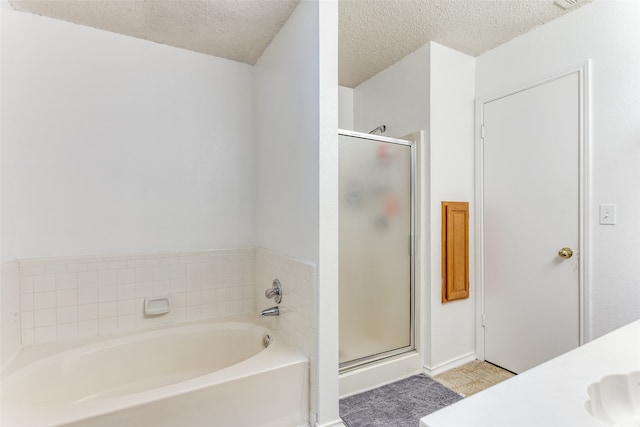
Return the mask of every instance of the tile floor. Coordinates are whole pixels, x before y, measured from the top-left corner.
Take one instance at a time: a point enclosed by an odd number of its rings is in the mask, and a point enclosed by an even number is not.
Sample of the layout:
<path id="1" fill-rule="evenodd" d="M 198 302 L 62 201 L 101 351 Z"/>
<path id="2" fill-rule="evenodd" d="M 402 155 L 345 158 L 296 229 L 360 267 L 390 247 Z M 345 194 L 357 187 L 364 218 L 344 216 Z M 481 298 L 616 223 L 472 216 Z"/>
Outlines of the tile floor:
<path id="1" fill-rule="evenodd" d="M 454 391 L 466 397 L 476 393 L 514 376 L 513 373 L 486 362 L 477 360 L 464 365 L 441 374 L 434 377 L 434 379 Z"/>

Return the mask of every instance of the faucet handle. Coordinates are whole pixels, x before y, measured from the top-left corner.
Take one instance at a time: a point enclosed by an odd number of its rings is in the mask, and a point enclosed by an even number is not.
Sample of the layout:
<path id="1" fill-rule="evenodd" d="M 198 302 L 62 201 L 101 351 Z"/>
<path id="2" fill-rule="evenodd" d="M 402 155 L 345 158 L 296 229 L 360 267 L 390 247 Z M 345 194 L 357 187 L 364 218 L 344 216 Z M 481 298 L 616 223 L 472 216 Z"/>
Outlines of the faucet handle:
<path id="1" fill-rule="evenodd" d="M 282 297 L 282 288 L 280 283 L 278 279 L 274 279 L 273 283 L 271 288 L 266 290 L 265 293 L 265 297 L 269 299 L 274 299 L 277 304 L 281 303 Z"/>

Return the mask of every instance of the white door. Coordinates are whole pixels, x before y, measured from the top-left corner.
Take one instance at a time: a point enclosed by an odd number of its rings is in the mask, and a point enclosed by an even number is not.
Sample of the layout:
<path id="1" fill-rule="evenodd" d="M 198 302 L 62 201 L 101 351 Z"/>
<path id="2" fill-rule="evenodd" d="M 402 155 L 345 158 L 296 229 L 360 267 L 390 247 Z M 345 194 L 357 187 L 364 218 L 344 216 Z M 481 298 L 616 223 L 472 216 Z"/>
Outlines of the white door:
<path id="1" fill-rule="evenodd" d="M 484 138 L 483 142 L 484 310 L 484 332 L 485 360 L 514 372 L 519 373 L 574 348 L 579 345 L 579 180 L 580 80 L 576 72 L 483 105 Z M 558 251 L 568 247 L 573 253 L 564 252 L 562 257 Z"/>

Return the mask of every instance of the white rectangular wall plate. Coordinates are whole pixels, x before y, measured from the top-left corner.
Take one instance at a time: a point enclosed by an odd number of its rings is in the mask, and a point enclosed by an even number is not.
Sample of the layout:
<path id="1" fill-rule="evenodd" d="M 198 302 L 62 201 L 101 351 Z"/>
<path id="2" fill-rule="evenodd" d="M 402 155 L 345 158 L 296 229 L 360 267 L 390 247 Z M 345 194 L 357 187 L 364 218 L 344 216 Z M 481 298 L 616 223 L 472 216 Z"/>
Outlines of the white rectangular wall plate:
<path id="1" fill-rule="evenodd" d="M 156 297 L 152 298 L 146 298 L 144 301 L 144 314 L 150 316 L 154 316 L 169 313 L 171 308 L 169 298 L 165 297 Z"/>
<path id="2" fill-rule="evenodd" d="M 616 205 L 610 204 L 605 205 L 600 205 L 599 214 L 600 221 L 599 221 L 601 225 L 616 225 Z"/>

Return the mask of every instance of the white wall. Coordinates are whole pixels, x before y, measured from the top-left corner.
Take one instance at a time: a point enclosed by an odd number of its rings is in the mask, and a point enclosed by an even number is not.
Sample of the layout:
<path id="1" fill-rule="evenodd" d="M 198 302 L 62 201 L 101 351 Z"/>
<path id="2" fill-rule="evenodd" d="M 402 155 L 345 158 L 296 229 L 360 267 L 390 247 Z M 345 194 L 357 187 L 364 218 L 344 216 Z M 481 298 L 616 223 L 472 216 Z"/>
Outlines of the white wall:
<path id="1" fill-rule="evenodd" d="M 3 159 L 3 184 L 12 186 L 6 195 L 3 187 L 3 215 L 13 221 L 3 221 L 3 232 L 15 229 L 16 237 L 4 243 L 19 258 L 132 253 L 155 251 L 244 247 L 253 244 L 253 198 L 252 67 L 243 64 L 13 10 L 2 1 L 2 149 L 12 157 Z M 7 179 L 4 166 L 9 165 Z"/>
<path id="2" fill-rule="evenodd" d="M 256 242 L 258 246 L 299 261 L 309 262 L 318 266 L 317 310 L 314 314 L 317 318 L 316 354 L 311 360 L 311 383 L 318 386 L 312 390 L 311 424 L 328 425 L 338 420 L 337 349 L 337 256 L 337 210 L 336 206 L 337 194 L 337 151 L 338 102 L 337 77 L 337 3 L 305 0 L 298 5 L 287 22 L 265 51 L 254 68 L 257 208 L 256 213 Z M 288 274 L 275 268 L 271 274 Z M 322 174 L 322 196 L 320 192 L 320 174 Z M 283 316 L 297 314 L 284 312 Z"/>
<path id="3" fill-rule="evenodd" d="M 319 225 L 318 233 L 319 245 L 318 283 L 316 300 L 317 320 L 317 371 L 312 373 L 312 386 L 315 379 L 318 389 L 318 414 L 317 425 L 328 427 L 329 425 L 342 426 L 338 404 L 339 387 L 338 378 L 338 236 L 338 137 L 337 132 L 339 117 L 338 82 L 338 1 L 319 1 L 318 6 L 319 59 Z"/>
<path id="4" fill-rule="evenodd" d="M 640 317 L 640 264 L 637 257 L 640 252 L 640 199 L 635 188 L 640 179 L 640 79 L 640 2 L 598 0 L 484 54 L 477 58 L 476 93 L 478 99 L 485 99 L 536 81 L 592 58 L 592 175 L 590 235 L 591 256 L 588 261 L 590 288 L 591 336 L 595 338 Z M 598 204 L 617 204 L 617 226 L 603 226 L 598 224 Z"/>
<path id="5" fill-rule="evenodd" d="M 338 125 L 339 129 L 349 130 L 353 130 L 354 126 L 354 89 L 339 85 L 338 90 L 339 105 L 338 110 L 339 115 L 338 120 Z"/>
<path id="6" fill-rule="evenodd" d="M 429 46 L 425 45 L 378 74 L 354 88 L 354 130 L 362 132 L 368 132 L 381 125 L 386 125 L 385 136 L 396 137 L 402 137 L 418 130 L 428 130 L 429 63 Z"/>
<path id="7" fill-rule="evenodd" d="M 259 246 L 302 260 L 317 263 L 318 259 L 318 98 L 318 47 L 317 12 L 308 0 L 298 6 L 285 25 L 264 52 L 254 68 L 255 112 L 257 202 L 256 211 L 256 241 Z"/>
<path id="8" fill-rule="evenodd" d="M 427 366 L 435 370 L 474 356 L 475 352 L 475 306 L 476 284 L 473 279 L 474 265 L 474 205 L 474 90 L 475 58 L 435 43 L 430 43 L 430 98 L 429 103 L 430 127 L 431 237 L 431 321 L 429 325 L 431 348 L 426 360 Z M 442 218 L 441 201 L 470 201 L 469 239 L 470 249 L 469 259 L 470 283 L 470 298 L 442 304 L 441 237 Z"/>
<path id="9" fill-rule="evenodd" d="M 15 222 L 15 212 L 7 208 L 15 204 L 14 192 L 16 188 L 16 181 L 11 179 L 15 165 L 15 155 L 12 150 L 13 146 L 8 146 L 5 142 L 6 127 L 0 125 L 0 265 L 4 264 L 16 258 L 17 252 L 15 231 L 16 227 Z M 10 7 L 7 2 L 3 1 L 0 4 L 0 123 L 2 123 L 4 101 L 3 92 L 3 87 L 6 87 L 5 79 L 5 75 L 2 64 L 6 62 L 5 54 L 9 40 L 5 35 L 3 29 L 7 28 L 10 24 Z"/>

